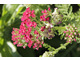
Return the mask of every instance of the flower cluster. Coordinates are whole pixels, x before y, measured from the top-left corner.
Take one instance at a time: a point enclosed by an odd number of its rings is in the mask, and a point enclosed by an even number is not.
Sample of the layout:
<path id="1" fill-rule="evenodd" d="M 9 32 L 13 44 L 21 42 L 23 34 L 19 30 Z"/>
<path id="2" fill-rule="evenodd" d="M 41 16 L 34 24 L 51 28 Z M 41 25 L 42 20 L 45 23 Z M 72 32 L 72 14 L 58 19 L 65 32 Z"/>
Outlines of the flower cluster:
<path id="1" fill-rule="evenodd" d="M 34 10 L 32 10 L 31 12 L 30 7 L 28 7 L 25 12 L 24 12 L 22 17 L 21 20 L 22 21 L 27 20 L 25 19 L 30 20 L 31 20 L 30 17 L 34 18 L 35 17 Z"/>
<path id="2" fill-rule="evenodd" d="M 20 46 L 23 46 L 24 49 L 27 45 L 29 48 L 31 48 L 31 46 L 33 46 L 33 48 L 35 48 L 37 50 L 39 49 L 39 46 L 41 48 L 43 43 L 45 43 L 42 41 L 41 36 L 38 32 L 37 30 L 33 30 L 34 28 L 36 28 L 37 25 L 37 23 L 33 21 L 33 18 L 35 18 L 35 14 L 34 13 L 35 13 L 34 10 L 31 11 L 30 8 L 27 8 L 26 11 L 23 13 L 23 15 L 21 19 L 22 22 L 21 22 L 20 29 L 13 29 L 13 31 L 12 31 L 12 40 L 15 41 L 14 44 L 16 44 Z M 34 31 L 34 35 L 31 34 L 32 31 Z M 26 45 L 24 45 L 25 43 Z M 17 38 L 18 35 L 18 38 Z M 17 32 L 17 33 L 16 32 Z M 22 42 L 21 42 L 22 41 Z M 20 45 L 19 44 L 20 44 Z"/>
<path id="3" fill-rule="evenodd" d="M 53 14 L 52 12 L 52 17 L 54 21 L 55 24 L 59 24 L 62 23 L 62 18 L 63 16 L 59 14 L 58 9 L 59 8 L 55 8 Z"/>
<path id="4" fill-rule="evenodd" d="M 24 49 L 27 45 L 25 42 L 25 40 L 24 35 L 19 34 L 19 29 L 15 28 L 13 28 L 12 35 L 13 44 L 16 45 L 17 43 L 17 47 L 23 46 Z"/>
<path id="5" fill-rule="evenodd" d="M 64 31 L 65 35 L 65 38 L 63 39 L 67 40 L 67 42 L 77 41 L 76 40 L 76 38 L 79 37 L 79 34 L 76 27 L 75 26 L 71 26 L 70 24 L 66 27 L 66 31 Z"/>
<path id="6" fill-rule="evenodd" d="M 51 12 L 50 8 L 50 6 L 47 11 L 46 9 L 42 11 L 43 15 L 41 16 L 40 17 L 40 21 L 49 21 L 50 18 L 49 15 L 50 10 Z"/>

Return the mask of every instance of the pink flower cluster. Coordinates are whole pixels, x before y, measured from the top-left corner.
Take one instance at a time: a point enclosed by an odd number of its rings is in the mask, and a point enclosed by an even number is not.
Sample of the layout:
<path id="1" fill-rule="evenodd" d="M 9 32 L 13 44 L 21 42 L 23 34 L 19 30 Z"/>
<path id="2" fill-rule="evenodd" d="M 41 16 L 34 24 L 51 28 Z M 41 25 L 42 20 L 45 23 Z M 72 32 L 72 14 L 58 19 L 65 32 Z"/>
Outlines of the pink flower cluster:
<path id="1" fill-rule="evenodd" d="M 65 28 L 68 30 L 64 31 L 65 37 L 65 38 L 63 39 L 68 40 L 66 41 L 71 43 L 72 41 L 76 41 L 76 37 L 79 37 L 79 34 L 76 27 L 74 27 L 69 24 L 68 27 Z"/>
<path id="2" fill-rule="evenodd" d="M 24 12 L 22 17 L 21 20 L 22 21 L 20 27 L 20 29 L 15 29 L 17 28 L 13 29 L 12 34 L 12 39 L 14 42 L 13 41 L 14 46 L 16 43 L 18 47 L 23 46 L 23 48 L 26 48 L 27 45 L 30 49 L 32 45 L 33 47 L 33 48 L 37 50 L 42 47 L 43 42 L 44 43 L 42 39 L 41 40 L 41 36 L 37 30 L 33 30 L 35 27 L 36 29 L 37 23 L 32 20 L 34 17 L 35 19 L 35 13 L 33 9 L 31 12 L 30 8 L 27 8 L 25 12 Z M 31 34 L 32 31 L 34 31 L 34 35 Z M 25 45 L 24 46 L 24 44 L 25 44 Z"/>
<path id="3" fill-rule="evenodd" d="M 51 18 L 47 16 L 50 16 L 48 15 L 49 13 L 49 11 L 51 11 L 49 6 L 48 10 L 44 9 L 46 10 L 42 11 L 43 15 L 41 16 L 40 17 L 40 21 L 47 21 Z"/>
<path id="4" fill-rule="evenodd" d="M 28 7 L 25 12 L 24 12 L 22 17 L 21 20 L 22 21 L 27 20 L 31 20 L 30 17 L 34 18 L 35 17 L 34 10 L 32 10 L 31 12 L 30 7 Z"/>
<path id="5" fill-rule="evenodd" d="M 16 45 L 17 43 L 17 47 L 23 46 L 24 49 L 27 45 L 27 44 L 23 42 L 25 42 L 24 35 L 19 34 L 19 29 L 15 28 L 13 28 L 12 35 L 13 44 Z M 24 44 L 23 45 L 23 43 L 24 43 Z"/>

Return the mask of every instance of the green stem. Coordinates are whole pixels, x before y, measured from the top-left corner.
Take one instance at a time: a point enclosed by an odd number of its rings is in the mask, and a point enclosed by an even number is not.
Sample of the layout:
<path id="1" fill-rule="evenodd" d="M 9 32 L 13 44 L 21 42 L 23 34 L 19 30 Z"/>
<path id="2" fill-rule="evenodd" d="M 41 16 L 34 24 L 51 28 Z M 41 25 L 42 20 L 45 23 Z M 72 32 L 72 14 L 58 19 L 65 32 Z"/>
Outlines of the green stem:
<path id="1" fill-rule="evenodd" d="M 56 48 L 52 47 L 46 43 L 45 44 L 44 42 L 43 47 L 48 48 L 48 50 L 56 50 L 54 49 Z"/>
<path id="2" fill-rule="evenodd" d="M 62 49 L 65 49 L 66 47 L 69 43 L 69 42 L 62 45 L 61 43 L 61 46 L 55 50 L 59 50 L 58 51 Z"/>
<path id="3" fill-rule="evenodd" d="M 56 30 L 61 29 L 67 29 L 64 27 L 54 27 Z"/>
<path id="4" fill-rule="evenodd" d="M 48 57 L 51 57 L 58 53 L 61 49 L 66 49 L 66 46 L 70 43 L 68 42 L 69 43 L 61 44 L 61 46 L 53 51 L 48 51 L 47 54 L 48 52 Z M 45 52 L 44 54 L 46 54 Z M 42 54 L 42 56 L 43 56 L 43 55 Z M 46 57 L 46 56 L 45 55 L 45 57 Z"/>

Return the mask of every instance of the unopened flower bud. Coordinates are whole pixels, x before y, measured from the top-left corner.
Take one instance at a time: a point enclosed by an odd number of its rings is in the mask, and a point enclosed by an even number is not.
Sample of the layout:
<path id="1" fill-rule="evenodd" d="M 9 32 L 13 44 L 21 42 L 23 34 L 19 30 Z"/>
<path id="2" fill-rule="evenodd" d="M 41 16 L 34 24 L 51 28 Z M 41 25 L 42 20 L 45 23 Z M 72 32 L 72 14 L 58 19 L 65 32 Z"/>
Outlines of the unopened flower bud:
<path id="1" fill-rule="evenodd" d="M 72 35 L 72 33 L 69 34 Z"/>
<path id="2" fill-rule="evenodd" d="M 76 41 L 76 39 L 73 40 Z"/>
<path id="3" fill-rule="evenodd" d="M 66 40 L 68 38 L 65 37 L 64 39 Z"/>
<path id="4" fill-rule="evenodd" d="M 69 32 L 69 30 L 66 31 Z"/>
<path id="5" fill-rule="evenodd" d="M 71 41 L 68 42 L 71 43 Z"/>
<path id="6" fill-rule="evenodd" d="M 23 46 L 24 50 L 26 47 L 27 46 Z"/>
<path id="7" fill-rule="evenodd" d="M 73 38 L 74 38 L 73 34 L 72 37 Z"/>
<path id="8" fill-rule="evenodd" d="M 70 38 L 70 34 L 68 37 Z"/>
<path id="9" fill-rule="evenodd" d="M 73 34 L 77 35 L 76 32 Z"/>
<path id="10" fill-rule="evenodd" d="M 66 38 L 68 35 L 69 34 L 66 34 Z"/>
<path id="11" fill-rule="evenodd" d="M 74 33 L 74 30 L 73 31 Z"/>
<path id="12" fill-rule="evenodd" d="M 66 33 L 66 31 L 63 32 Z"/>
<path id="13" fill-rule="evenodd" d="M 77 29 L 76 26 L 75 29 Z"/>

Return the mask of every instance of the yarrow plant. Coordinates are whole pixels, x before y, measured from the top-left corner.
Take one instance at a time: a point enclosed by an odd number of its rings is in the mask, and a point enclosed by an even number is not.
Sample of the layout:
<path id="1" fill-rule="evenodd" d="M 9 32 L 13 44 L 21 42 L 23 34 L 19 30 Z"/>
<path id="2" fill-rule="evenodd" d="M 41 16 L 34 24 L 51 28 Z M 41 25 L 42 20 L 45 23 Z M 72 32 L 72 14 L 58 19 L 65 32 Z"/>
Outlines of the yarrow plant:
<path id="1" fill-rule="evenodd" d="M 46 9 L 41 11 L 42 15 L 41 14 L 40 18 L 37 18 L 37 17 L 34 10 L 31 10 L 29 6 L 23 14 L 21 18 L 21 24 L 19 29 L 17 28 L 13 28 L 12 35 L 13 44 L 16 45 L 18 46 L 16 47 L 23 47 L 25 49 L 28 45 L 29 48 L 34 47 L 32 48 L 38 50 L 38 49 L 43 47 L 41 46 L 43 46 L 45 42 L 44 41 L 46 38 L 51 39 L 55 37 L 56 27 L 59 27 L 59 24 L 61 24 L 63 19 L 63 15 L 60 14 L 58 10 L 58 8 L 55 8 L 53 13 L 50 8 L 49 6 L 48 10 Z M 77 41 L 76 38 L 79 38 L 80 34 L 78 33 L 77 28 L 69 24 L 65 29 L 64 33 L 63 31 L 64 39 L 65 40 L 67 40 L 67 43 L 71 43 L 73 41 Z M 65 46 L 68 44 L 63 45 Z M 50 45 L 49 48 L 51 48 Z M 61 46 L 63 47 L 62 44 Z M 53 50 L 55 50 L 54 48 Z"/>
<path id="2" fill-rule="evenodd" d="M 40 16 L 40 22 L 41 20 L 43 24 L 44 25 L 40 27 L 42 28 L 39 28 L 37 25 L 37 21 L 36 23 L 34 19 L 36 19 L 35 11 L 33 9 L 31 12 L 30 7 L 28 7 L 25 12 L 24 12 L 22 17 L 21 20 L 22 21 L 20 27 L 20 29 L 14 28 L 13 27 L 12 35 L 12 39 L 14 42 L 13 41 L 14 46 L 16 43 L 18 47 L 23 46 L 24 50 L 25 49 L 27 45 L 30 49 L 32 45 L 33 47 L 33 48 L 37 50 L 43 46 L 41 45 L 45 43 L 44 42 L 43 37 L 45 37 L 49 39 L 53 37 L 54 37 L 54 31 L 50 29 L 54 28 L 53 27 L 53 25 L 50 21 L 49 12 L 51 12 L 50 7 L 49 7 L 47 11 L 46 9 L 40 13 L 44 13 L 42 14 L 44 15 Z M 38 31 L 37 32 L 36 28 L 40 29 Z"/>

